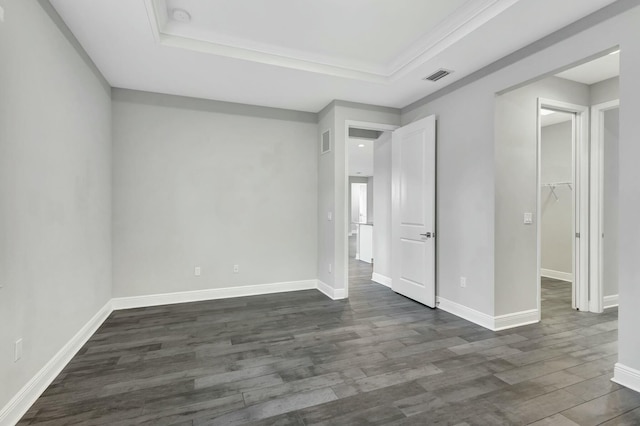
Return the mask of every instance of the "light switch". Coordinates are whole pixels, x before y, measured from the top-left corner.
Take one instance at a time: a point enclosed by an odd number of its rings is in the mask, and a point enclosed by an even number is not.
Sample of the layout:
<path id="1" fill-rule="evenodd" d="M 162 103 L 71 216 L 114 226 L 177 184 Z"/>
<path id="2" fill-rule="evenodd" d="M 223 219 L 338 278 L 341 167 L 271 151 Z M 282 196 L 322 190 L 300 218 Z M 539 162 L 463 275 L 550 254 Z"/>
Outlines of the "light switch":
<path id="1" fill-rule="evenodd" d="M 332 212 L 328 212 L 327 219 L 328 217 L 328 221 L 332 221 Z"/>
<path id="2" fill-rule="evenodd" d="M 1 5 L 0 8 L 0 22 L 4 22 L 5 15 L 4 13 L 4 9 Z"/>
<path id="3" fill-rule="evenodd" d="M 524 223 L 525 225 L 529 225 L 533 224 L 533 214 L 530 212 L 525 212 L 524 215 Z"/>

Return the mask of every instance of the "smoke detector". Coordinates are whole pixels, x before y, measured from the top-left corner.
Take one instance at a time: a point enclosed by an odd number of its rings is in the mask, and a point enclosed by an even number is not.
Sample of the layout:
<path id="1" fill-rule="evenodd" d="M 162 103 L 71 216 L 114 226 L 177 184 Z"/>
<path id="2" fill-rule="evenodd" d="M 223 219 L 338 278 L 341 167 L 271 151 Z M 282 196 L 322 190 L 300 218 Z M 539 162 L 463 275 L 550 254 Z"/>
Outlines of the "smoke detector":
<path id="1" fill-rule="evenodd" d="M 186 10 L 177 8 L 172 10 L 171 16 L 173 20 L 184 23 L 189 23 L 191 20 L 191 16 Z"/>

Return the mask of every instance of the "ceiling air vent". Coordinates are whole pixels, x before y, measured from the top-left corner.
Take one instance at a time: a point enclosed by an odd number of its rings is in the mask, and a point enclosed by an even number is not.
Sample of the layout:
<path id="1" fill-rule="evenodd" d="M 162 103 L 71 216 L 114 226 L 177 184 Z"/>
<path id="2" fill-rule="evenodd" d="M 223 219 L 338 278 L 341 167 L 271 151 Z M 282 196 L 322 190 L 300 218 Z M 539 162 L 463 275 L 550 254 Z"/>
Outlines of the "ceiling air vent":
<path id="1" fill-rule="evenodd" d="M 454 71 L 443 69 L 439 69 L 439 70 L 428 76 L 423 79 L 425 80 L 435 82 L 447 76 L 453 72 Z"/>

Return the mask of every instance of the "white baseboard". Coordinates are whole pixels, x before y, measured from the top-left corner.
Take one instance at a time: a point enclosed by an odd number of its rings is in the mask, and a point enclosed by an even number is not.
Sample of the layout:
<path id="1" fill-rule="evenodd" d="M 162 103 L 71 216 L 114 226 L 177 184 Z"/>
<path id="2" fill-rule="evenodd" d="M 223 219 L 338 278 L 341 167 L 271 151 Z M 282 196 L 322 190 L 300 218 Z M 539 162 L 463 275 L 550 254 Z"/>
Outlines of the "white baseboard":
<path id="1" fill-rule="evenodd" d="M 540 270 L 541 276 L 558 280 L 566 281 L 571 282 L 573 281 L 573 274 L 571 273 L 564 272 L 547 269 L 542 269 Z"/>
<path id="2" fill-rule="evenodd" d="M 604 299 L 603 308 L 605 309 L 615 307 L 619 306 L 618 305 L 618 295 L 616 294 L 617 295 L 605 296 Z"/>
<path id="3" fill-rule="evenodd" d="M 437 298 L 438 308 L 486 328 L 493 331 L 498 331 L 513 328 L 538 322 L 540 320 L 538 309 L 519 312 L 498 316 L 492 316 L 438 296 Z"/>
<path id="4" fill-rule="evenodd" d="M 97 330 L 112 312 L 112 306 L 111 301 L 109 301 L 66 343 L 6 405 L 0 412 L 0 425 L 11 425 L 16 424 L 60 373 L 82 347 Z"/>
<path id="5" fill-rule="evenodd" d="M 200 290 L 128 297 L 121 297 L 112 299 L 113 307 L 114 310 L 137 308 L 171 304 L 192 302 L 248 296 L 260 295 L 293 291 L 317 289 L 317 280 L 305 280 L 303 281 L 297 281 L 265 284 Z"/>
<path id="6" fill-rule="evenodd" d="M 317 289 L 328 297 L 333 300 L 339 300 L 345 298 L 345 289 L 335 289 L 327 284 L 321 281 L 322 280 L 317 280 Z"/>
<path id="7" fill-rule="evenodd" d="M 493 330 L 498 331 L 522 326 L 539 322 L 540 320 L 540 314 L 538 309 L 533 309 L 504 315 L 496 316 L 494 318 L 494 323 Z"/>
<path id="8" fill-rule="evenodd" d="M 614 369 L 614 376 L 612 379 L 612 381 L 640 393 L 640 371 L 630 367 L 624 365 L 620 363 L 616 363 Z"/>
<path id="9" fill-rule="evenodd" d="M 385 286 L 391 288 L 392 284 L 392 282 L 391 278 L 385 276 L 375 272 L 372 275 L 372 276 L 371 280 L 375 282 Z"/>
<path id="10" fill-rule="evenodd" d="M 437 297 L 437 307 L 452 314 L 492 330 L 494 325 L 494 321 L 493 317 L 473 309 L 441 297 Z"/>

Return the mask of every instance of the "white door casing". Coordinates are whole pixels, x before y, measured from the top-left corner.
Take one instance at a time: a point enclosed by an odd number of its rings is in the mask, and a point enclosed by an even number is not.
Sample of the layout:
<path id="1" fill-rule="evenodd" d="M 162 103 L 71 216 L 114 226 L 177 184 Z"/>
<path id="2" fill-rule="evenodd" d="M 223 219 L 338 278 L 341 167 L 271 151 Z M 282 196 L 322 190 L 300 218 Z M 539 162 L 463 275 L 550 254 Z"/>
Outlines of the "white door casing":
<path id="1" fill-rule="evenodd" d="M 432 308 L 436 308 L 435 275 L 435 227 L 436 139 L 435 116 L 429 116 L 393 131 L 392 147 L 392 290 Z"/>

